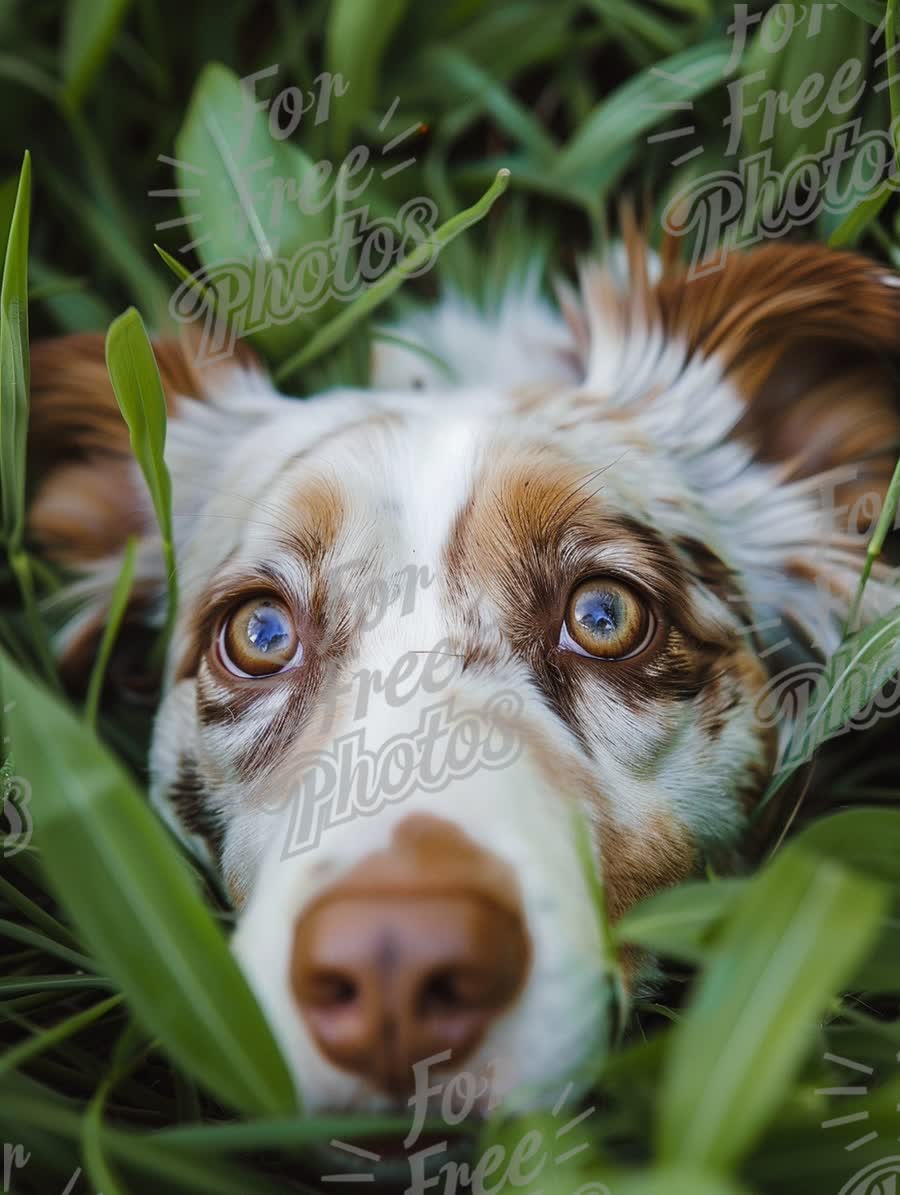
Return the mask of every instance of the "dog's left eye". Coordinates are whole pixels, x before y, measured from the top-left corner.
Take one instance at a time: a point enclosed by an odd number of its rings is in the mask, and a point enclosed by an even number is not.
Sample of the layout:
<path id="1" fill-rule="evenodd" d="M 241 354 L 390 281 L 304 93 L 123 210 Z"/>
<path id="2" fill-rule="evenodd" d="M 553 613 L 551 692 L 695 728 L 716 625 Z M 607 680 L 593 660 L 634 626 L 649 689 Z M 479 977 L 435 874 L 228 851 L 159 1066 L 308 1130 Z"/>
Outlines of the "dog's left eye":
<path id="1" fill-rule="evenodd" d="M 220 652 L 223 662 L 231 672 L 243 677 L 262 677 L 279 673 L 297 665 L 302 658 L 302 650 L 298 634 L 290 613 L 284 605 L 276 600 L 267 598 L 254 598 L 238 607 L 225 622 L 220 637 Z"/>
<path id="2" fill-rule="evenodd" d="M 647 604 L 628 586 L 611 578 L 596 577 L 583 581 L 573 589 L 568 599 L 559 647 L 579 654 L 606 660 L 619 660 L 635 655 L 647 645 L 653 635 L 655 620 Z"/>

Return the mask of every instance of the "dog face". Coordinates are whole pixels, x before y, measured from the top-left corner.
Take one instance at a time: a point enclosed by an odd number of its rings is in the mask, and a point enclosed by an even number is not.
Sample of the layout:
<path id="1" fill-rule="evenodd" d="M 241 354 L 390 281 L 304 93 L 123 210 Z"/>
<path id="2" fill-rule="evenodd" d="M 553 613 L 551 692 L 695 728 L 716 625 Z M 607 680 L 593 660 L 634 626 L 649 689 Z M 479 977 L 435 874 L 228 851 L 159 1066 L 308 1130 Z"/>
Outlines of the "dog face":
<path id="1" fill-rule="evenodd" d="M 186 376 L 169 348 L 160 348 L 161 370 L 173 397 L 167 453 L 174 486 L 181 600 L 152 747 L 153 798 L 165 816 L 220 869 L 240 914 L 234 945 L 310 1108 L 382 1108 L 406 1097 L 418 1066 L 477 1075 L 488 1098 L 552 1089 L 593 1055 L 608 1030 L 611 965 L 595 902 L 598 878 L 613 920 L 640 898 L 734 852 L 777 761 L 777 720 L 760 716 L 776 648 L 830 650 L 852 594 L 859 565 L 838 513 L 861 492 L 883 492 L 898 432 L 883 354 L 891 350 L 899 300 L 889 278 L 864 260 L 815 250 L 764 250 L 692 283 L 671 267 L 652 280 L 654 264 L 632 243 L 627 269 L 586 272 L 578 299 L 564 294 L 558 315 L 527 286 L 489 318 L 451 298 L 398 330 L 431 355 L 383 344 L 375 354 L 373 389 L 283 399 L 244 357 L 206 377 Z M 89 644 L 116 569 L 115 549 L 135 526 L 142 534 L 138 598 L 150 608 L 159 588 L 158 546 L 138 478 L 110 452 L 109 400 L 98 400 L 85 463 L 55 462 L 32 510 L 34 534 L 85 575 L 75 587 L 85 605 L 61 646 L 71 661 Z M 35 411 L 49 429 L 71 421 L 69 391 L 101 386 L 85 345 L 41 348 L 35 362 Z M 124 509 L 97 480 L 97 443 L 110 477 L 127 477 L 136 499 Z M 869 617 L 891 604 L 886 573 L 866 590 Z M 624 959 L 626 983 L 639 981 L 642 963 Z M 429 363 L 444 359 L 453 381 Z"/>

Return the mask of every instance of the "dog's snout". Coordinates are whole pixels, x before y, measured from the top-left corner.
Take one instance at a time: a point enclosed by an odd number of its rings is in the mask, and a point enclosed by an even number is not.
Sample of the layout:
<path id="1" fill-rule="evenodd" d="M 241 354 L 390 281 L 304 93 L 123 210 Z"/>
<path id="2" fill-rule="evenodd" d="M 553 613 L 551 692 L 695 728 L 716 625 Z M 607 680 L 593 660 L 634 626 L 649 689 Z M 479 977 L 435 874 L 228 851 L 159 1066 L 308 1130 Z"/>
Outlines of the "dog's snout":
<path id="1" fill-rule="evenodd" d="M 527 954 L 521 927 L 510 913 L 478 895 L 415 898 L 391 896 L 334 898 L 316 907 L 298 926 L 295 939 L 292 977 L 295 995 L 318 1046 L 332 1063 L 365 1077 L 381 1090 L 400 1096 L 413 1089 L 413 1064 L 450 1050 L 454 1065 L 465 1059 L 480 1042 L 490 1022 L 508 1005 L 521 985 Z"/>
<path id="2" fill-rule="evenodd" d="M 449 826 L 443 834 L 436 819 L 408 819 L 389 849 L 374 856 L 320 898 L 296 923 L 291 964 L 291 981 L 296 1002 L 320 1051 L 334 1065 L 363 1077 L 381 1091 L 400 1098 L 414 1089 L 414 1064 L 451 1051 L 447 1066 L 456 1067 L 478 1047 L 492 1022 L 512 1003 L 524 983 L 531 951 L 521 912 L 500 866 Z"/>

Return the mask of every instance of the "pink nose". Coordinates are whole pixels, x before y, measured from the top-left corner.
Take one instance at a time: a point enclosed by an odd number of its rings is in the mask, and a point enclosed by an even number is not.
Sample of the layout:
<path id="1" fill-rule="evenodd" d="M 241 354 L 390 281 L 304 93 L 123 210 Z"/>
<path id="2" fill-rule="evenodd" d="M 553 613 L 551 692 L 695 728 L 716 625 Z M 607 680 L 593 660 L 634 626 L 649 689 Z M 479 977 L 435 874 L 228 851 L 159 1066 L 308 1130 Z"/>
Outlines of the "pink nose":
<path id="1" fill-rule="evenodd" d="M 525 978 L 529 955 L 528 939 L 517 911 L 493 899 L 493 894 L 470 871 L 466 883 L 442 884 L 439 873 L 420 871 L 408 854 L 409 838 L 385 854 L 393 858 L 393 884 L 377 882 L 387 874 L 381 855 L 329 891 L 296 924 L 291 970 L 293 992 L 320 1052 L 335 1065 L 365 1078 L 381 1091 L 401 1098 L 414 1088 L 413 1064 L 450 1049 L 452 1064 L 459 1064 L 477 1048 L 492 1021 L 512 1003 Z"/>

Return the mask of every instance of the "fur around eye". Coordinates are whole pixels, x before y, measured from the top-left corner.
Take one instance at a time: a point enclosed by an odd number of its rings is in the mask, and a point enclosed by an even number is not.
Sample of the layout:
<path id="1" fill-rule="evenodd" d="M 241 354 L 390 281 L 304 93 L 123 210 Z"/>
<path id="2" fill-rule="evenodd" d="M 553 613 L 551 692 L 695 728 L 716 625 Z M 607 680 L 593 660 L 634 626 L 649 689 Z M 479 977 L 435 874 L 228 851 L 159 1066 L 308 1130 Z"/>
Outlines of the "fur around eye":
<path id="1" fill-rule="evenodd" d="M 652 638 L 655 627 L 655 619 L 647 603 L 627 585 L 611 578 L 595 577 L 581 582 L 573 589 L 568 598 L 559 643 L 562 649 L 601 660 L 621 660 L 638 654 Z"/>
<path id="2" fill-rule="evenodd" d="M 225 667 L 235 675 L 254 678 L 274 675 L 297 666 L 302 661 L 302 647 L 293 617 L 285 605 L 273 598 L 257 597 L 240 604 L 228 617 L 222 627 L 219 638 L 219 653 Z"/>

